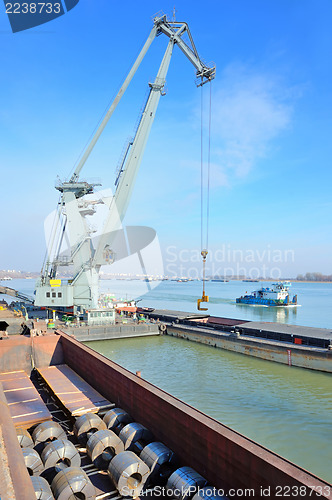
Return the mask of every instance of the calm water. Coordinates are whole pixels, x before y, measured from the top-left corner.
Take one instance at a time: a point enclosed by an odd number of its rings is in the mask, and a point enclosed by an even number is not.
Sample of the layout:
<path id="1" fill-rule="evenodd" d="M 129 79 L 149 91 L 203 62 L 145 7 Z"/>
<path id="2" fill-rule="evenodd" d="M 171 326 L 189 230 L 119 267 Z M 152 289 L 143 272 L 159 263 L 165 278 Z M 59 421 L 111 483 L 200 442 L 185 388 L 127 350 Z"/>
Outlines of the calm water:
<path id="1" fill-rule="evenodd" d="M 142 377 L 188 403 L 328 481 L 332 483 L 332 375 L 277 364 L 170 337 L 152 337 L 150 338 L 118 340 L 89 343 L 90 346 L 131 371 L 142 370 Z M 294 324 L 331 328 L 332 284 L 295 283 L 291 292 L 298 293 L 300 308 L 282 309 L 236 305 L 234 299 L 245 292 L 256 289 L 260 284 L 236 282 L 222 283 L 208 282 L 206 292 L 210 297 L 209 314 L 251 320 L 276 321 Z M 117 297 L 129 298 L 142 296 L 140 304 L 157 308 L 165 308 L 195 312 L 196 301 L 201 293 L 201 284 L 196 282 L 164 282 L 146 294 L 146 284 L 140 282 L 102 281 L 103 290 L 115 293 Z M 34 286 L 33 280 L 14 280 L 5 284 L 32 295 Z"/>

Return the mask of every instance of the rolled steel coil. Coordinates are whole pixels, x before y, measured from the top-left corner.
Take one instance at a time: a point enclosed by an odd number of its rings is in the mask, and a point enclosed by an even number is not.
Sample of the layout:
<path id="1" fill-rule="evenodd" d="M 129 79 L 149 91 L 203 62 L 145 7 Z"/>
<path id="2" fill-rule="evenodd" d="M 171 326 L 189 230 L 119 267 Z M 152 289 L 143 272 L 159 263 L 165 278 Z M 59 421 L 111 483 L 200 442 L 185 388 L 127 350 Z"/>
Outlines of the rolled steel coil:
<path id="1" fill-rule="evenodd" d="M 26 467 L 27 467 L 30 476 L 38 476 L 44 469 L 44 467 L 40 457 L 37 451 L 33 449 L 29 448 L 22 448 L 23 455 Z"/>
<path id="2" fill-rule="evenodd" d="M 59 470 L 64 469 L 68 467 L 80 467 L 81 463 L 81 458 L 76 448 L 70 441 L 66 439 L 56 440 L 46 445 L 41 455 L 41 458 L 45 468 L 46 469 L 53 467 L 55 467 Z"/>
<path id="3" fill-rule="evenodd" d="M 54 497 L 51 490 L 50 486 L 47 481 L 47 480 L 42 477 L 38 476 L 32 476 L 31 479 L 36 496 L 36 500 L 54 500 Z"/>
<path id="4" fill-rule="evenodd" d="M 81 444 L 86 445 L 89 438 L 93 433 L 99 430 L 106 429 L 106 425 L 104 421 L 97 415 L 93 413 L 86 413 L 76 419 L 73 429 L 75 435 Z"/>
<path id="5" fill-rule="evenodd" d="M 72 500 L 76 498 L 81 498 L 85 500 L 95 500 L 96 496 L 96 490 L 85 472 L 81 468 L 75 467 L 70 467 L 59 472 L 52 481 L 51 487 L 56 500 Z"/>
<path id="6" fill-rule="evenodd" d="M 185 467 L 178 468 L 169 478 L 167 482 L 167 489 L 172 490 L 174 498 L 181 500 L 187 500 L 193 496 L 197 492 L 198 488 L 204 487 L 207 483 L 206 479 L 189 466 L 183 466 Z"/>
<path id="7" fill-rule="evenodd" d="M 121 431 L 119 435 L 120 439 L 123 441 L 125 450 L 132 451 L 138 451 L 140 453 L 146 444 L 150 443 L 153 439 L 152 433 L 145 427 L 143 425 L 136 422 L 133 422 L 126 425 Z"/>
<path id="8" fill-rule="evenodd" d="M 34 447 L 34 443 L 30 434 L 26 429 L 21 428 L 17 428 L 16 430 L 19 444 L 20 444 L 21 448 L 32 448 Z"/>
<path id="9" fill-rule="evenodd" d="M 66 439 L 66 434 L 60 425 L 56 422 L 51 421 L 47 421 L 38 425 L 34 430 L 32 436 L 35 446 L 41 443 L 44 443 L 58 439 Z"/>
<path id="10" fill-rule="evenodd" d="M 150 469 L 151 473 L 149 480 L 154 484 L 160 485 L 165 484 L 168 478 L 174 470 L 177 462 L 177 459 L 173 451 L 171 450 L 161 442 L 153 442 L 145 446 L 140 455 L 140 458 L 147 464 Z"/>
<path id="11" fill-rule="evenodd" d="M 114 456 L 124 451 L 124 445 L 120 438 L 112 431 L 108 429 L 104 430 L 100 430 L 91 435 L 87 443 L 87 453 L 90 458 L 94 464 L 98 469 L 107 470 L 109 463 Z"/>
<path id="12" fill-rule="evenodd" d="M 192 500 L 227 500 L 227 497 L 219 493 L 222 491 L 212 486 L 205 486 L 204 488 L 200 488 L 196 494 L 194 496 Z"/>
<path id="13" fill-rule="evenodd" d="M 150 473 L 149 467 L 134 453 L 130 451 L 124 451 L 115 456 L 111 461 L 108 467 L 108 473 L 115 486 L 121 495 L 136 498 L 140 493 Z"/>
<path id="14" fill-rule="evenodd" d="M 132 417 L 124 410 L 120 408 L 113 408 L 106 413 L 103 418 L 104 422 L 105 422 L 108 429 L 112 430 L 118 434 L 119 434 L 122 428 L 129 423 L 133 421 Z"/>

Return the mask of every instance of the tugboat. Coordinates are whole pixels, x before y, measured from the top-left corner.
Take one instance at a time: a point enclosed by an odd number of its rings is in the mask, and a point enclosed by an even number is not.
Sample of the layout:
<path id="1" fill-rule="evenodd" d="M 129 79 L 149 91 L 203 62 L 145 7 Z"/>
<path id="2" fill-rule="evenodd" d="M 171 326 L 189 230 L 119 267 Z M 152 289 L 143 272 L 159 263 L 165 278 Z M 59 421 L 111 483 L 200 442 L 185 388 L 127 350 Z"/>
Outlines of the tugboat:
<path id="1" fill-rule="evenodd" d="M 297 295 L 294 295 L 291 301 L 288 290 L 292 283 L 288 282 L 278 282 L 271 285 L 271 287 L 263 287 L 260 289 L 251 293 L 250 295 L 246 295 L 236 298 L 236 303 L 243 304 L 261 305 L 268 306 L 284 306 L 297 305 Z"/>

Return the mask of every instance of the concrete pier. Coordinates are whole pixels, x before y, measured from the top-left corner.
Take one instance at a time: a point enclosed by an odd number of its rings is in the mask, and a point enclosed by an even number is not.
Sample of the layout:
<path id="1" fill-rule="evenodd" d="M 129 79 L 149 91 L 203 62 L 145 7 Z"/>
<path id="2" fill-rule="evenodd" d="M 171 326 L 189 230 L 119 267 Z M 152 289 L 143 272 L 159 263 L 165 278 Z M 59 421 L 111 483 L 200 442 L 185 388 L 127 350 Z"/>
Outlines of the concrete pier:
<path id="1" fill-rule="evenodd" d="M 78 340 L 84 342 L 129 338 L 160 335 L 158 324 L 154 323 L 147 323 L 141 324 L 130 323 L 126 324 L 118 324 L 106 326 L 81 327 L 77 328 L 73 327 L 69 328 L 62 328 L 66 333 L 74 337 Z"/>

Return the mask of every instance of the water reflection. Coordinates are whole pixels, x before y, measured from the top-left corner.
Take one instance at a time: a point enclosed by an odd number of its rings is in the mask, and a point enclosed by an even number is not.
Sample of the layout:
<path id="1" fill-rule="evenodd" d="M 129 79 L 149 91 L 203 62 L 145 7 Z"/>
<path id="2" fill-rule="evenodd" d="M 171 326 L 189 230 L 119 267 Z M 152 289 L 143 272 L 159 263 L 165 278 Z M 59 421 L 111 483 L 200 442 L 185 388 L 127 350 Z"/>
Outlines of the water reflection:
<path id="1" fill-rule="evenodd" d="M 252 319 L 256 320 L 265 321 L 269 321 L 283 323 L 292 323 L 295 319 L 297 315 L 298 307 L 273 307 L 257 305 L 236 304 L 236 308 L 239 312 L 238 313 L 239 317 L 241 317 L 240 315 L 244 316 L 244 314 L 251 315 Z"/>

